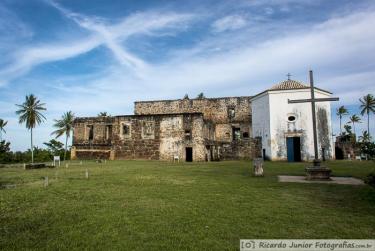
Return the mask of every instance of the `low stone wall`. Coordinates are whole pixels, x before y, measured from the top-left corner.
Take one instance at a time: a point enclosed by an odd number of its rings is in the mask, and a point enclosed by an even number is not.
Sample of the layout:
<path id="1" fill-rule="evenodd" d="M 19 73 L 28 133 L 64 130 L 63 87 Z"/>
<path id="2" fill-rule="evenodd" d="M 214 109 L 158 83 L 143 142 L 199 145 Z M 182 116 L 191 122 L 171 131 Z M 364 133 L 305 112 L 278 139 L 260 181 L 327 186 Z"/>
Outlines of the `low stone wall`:
<path id="1" fill-rule="evenodd" d="M 81 159 L 85 160 L 92 159 L 110 159 L 110 155 L 111 151 L 109 150 L 94 150 L 86 149 L 80 150 L 82 149 L 77 149 L 75 153 L 76 158 L 74 159 Z"/>
<path id="2" fill-rule="evenodd" d="M 234 141 L 230 143 L 221 143 L 220 146 L 220 159 L 223 160 L 231 160 L 235 159 L 240 160 L 240 159 L 251 160 L 251 159 L 261 157 L 261 141 L 257 138 L 255 139 L 251 138 L 247 140 L 240 140 Z"/>
<path id="3" fill-rule="evenodd" d="M 143 159 L 158 160 L 160 155 L 159 150 L 159 144 L 160 146 L 159 140 L 145 140 L 137 139 L 139 140 L 134 140 L 127 142 L 125 143 L 127 144 L 119 145 L 115 146 L 115 159 Z"/>

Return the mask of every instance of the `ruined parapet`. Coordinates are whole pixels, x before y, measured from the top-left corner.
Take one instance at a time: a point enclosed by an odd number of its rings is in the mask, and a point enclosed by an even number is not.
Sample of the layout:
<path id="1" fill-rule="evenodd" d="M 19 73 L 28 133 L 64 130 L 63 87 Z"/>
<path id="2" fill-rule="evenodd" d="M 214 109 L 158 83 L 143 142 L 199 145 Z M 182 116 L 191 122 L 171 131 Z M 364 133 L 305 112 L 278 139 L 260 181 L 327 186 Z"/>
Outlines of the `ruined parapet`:
<path id="1" fill-rule="evenodd" d="M 210 120 L 215 123 L 226 123 L 247 122 L 251 122 L 251 107 L 250 96 L 245 96 L 241 97 L 231 97 L 215 98 L 193 99 L 162 100 L 150 101 L 136 101 L 134 111 L 135 115 L 167 114 L 190 113 L 203 113 L 204 119 Z"/>

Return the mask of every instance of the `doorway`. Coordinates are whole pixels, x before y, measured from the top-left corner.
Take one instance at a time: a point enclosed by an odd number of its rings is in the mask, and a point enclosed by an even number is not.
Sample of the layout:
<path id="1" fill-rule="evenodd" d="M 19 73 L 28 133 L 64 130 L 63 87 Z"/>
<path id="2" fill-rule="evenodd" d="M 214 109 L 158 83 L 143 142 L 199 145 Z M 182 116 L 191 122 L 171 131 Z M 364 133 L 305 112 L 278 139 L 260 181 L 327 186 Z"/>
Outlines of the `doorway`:
<path id="1" fill-rule="evenodd" d="M 193 160 L 193 154 L 192 147 L 186 147 L 186 162 L 192 162 Z"/>
<path id="2" fill-rule="evenodd" d="M 266 149 L 262 149 L 262 156 L 264 161 L 265 161 L 267 157 L 266 156 Z"/>
<path id="3" fill-rule="evenodd" d="M 335 147 L 335 157 L 337 160 L 341 160 L 344 159 L 344 154 L 342 149 L 338 147 Z"/>
<path id="4" fill-rule="evenodd" d="M 300 137 L 288 137 L 286 138 L 287 142 L 287 156 L 288 162 L 297 162 L 301 161 L 301 150 Z"/>

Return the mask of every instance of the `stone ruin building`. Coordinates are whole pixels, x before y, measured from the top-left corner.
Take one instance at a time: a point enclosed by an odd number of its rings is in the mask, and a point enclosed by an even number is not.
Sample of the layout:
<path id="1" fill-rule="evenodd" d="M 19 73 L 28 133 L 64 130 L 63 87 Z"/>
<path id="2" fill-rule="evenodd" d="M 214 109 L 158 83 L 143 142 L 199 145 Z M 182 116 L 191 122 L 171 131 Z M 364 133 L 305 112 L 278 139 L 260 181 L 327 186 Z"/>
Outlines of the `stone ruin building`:
<path id="1" fill-rule="evenodd" d="M 77 118 L 74 123 L 73 145 L 71 153 L 73 159 L 145 159 L 170 161 L 174 160 L 189 161 L 204 161 L 238 159 L 250 159 L 261 154 L 260 140 L 252 138 L 250 97 L 243 97 L 208 98 L 196 99 L 188 99 L 135 102 L 134 115 Z"/>
<path id="2" fill-rule="evenodd" d="M 228 160 L 237 159 L 251 159 L 256 157 L 272 160 L 306 161 L 314 159 L 313 134 L 311 105 L 307 103 L 299 104 L 289 104 L 288 99 L 310 99 L 310 87 L 298 81 L 287 79 L 254 96 L 168 100 L 135 102 L 134 115 L 76 118 L 74 125 L 73 144 L 71 152 L 72 159 L 136 159 L 196 161 Z M 316 103 L 316 117 L 318 129 L 318 139 L 319 157 L 323 159 L 333 159 L 333 145 L 331 123 L 331 114 L 330 101 Z M 319 98 L 329 98 L 332 93 L 315 87 L 315 96 Z"/>
<path id="3" fill-rule="evenodd" d="M 361 158 L 361 150 L 357 143 L 355 135 L 350 135 L 346 134 L 346 135 L 337 136 L 336 138 L 335 145 L 335 158 L 338 159 L 347 159 L 352 160 L 356 159 L 357 156 Z"/>

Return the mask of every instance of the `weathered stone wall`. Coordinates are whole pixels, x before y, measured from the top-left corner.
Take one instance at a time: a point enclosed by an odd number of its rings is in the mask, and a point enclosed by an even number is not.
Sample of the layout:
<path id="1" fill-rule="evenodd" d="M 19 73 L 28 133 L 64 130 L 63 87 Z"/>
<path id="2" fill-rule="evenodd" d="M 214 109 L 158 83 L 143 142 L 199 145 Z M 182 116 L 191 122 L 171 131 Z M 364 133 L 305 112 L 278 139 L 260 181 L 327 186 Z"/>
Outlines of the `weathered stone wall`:
<path id="1" fill-rule="evenodd" d="M 76 152 L 76 155 L 74 159 L 110 159 L 110 150 L 102 149 L 94 148 L 96 149 L 92 149 L 88 148 L 90 149 L 80 149 L 80 150 Z"/>
<path id="2" fill-rule="evenodd" d="M 347 135 L 345 136 L 338 136 L 336 137 L 335 148 L 335 158 L 338 159 L 354 159 L 357 157 L 355 156 L 360 156 L 360 149 L 356 143 L 356 141 L 355 137 L 351 137 Z"/>
<path id="3" fill-rule="evenodd" d="M 141 115 L 158 114 L 190 113 L 203 113 L 204 120 L 209 120 L 216 125 L 215 136 L 217 141 L 222 141 L 231 142 L 233 138 L 232 131 L 233 126 L 241 128 L 241 134 L 246 133 L 250 138 L 252 134 L 251 125 L 251 106 L 250 97 L 247 96 L 243 97 L 212 98 L 196 99 L 165 100 L 157 101 L 147 101 L 135 102 L 135 114 Z"/>
<path id="4" fill-rule="evenodd" d="M 205 119 L 213 121 L 215 123 L 225 123 L 250 121 L 251 110 L 250 107 L 250 97 L 247 96 L 243 97 L 237 97 L 215 98 L 193 99 L 166 100 L 156 101 L 143 101 L 135 102 L 135 115 L 160 114 L 187 113 L 203 113 Z M 234 108 L 234 117 L 230 119 L 228 115 L 230 108 Z"/>
<path id="5" fill-rule="evenodd" d="M 205 122 L 202 114 L 194 114 L 134 115 L 103 118 L 99 117 L 95 118 L 79 118 L 75 120 L 73 142 L 75 158 L 82 159 L 92 159 L 96 158 L 109 159 L 131 159 L 172 160 L 175 156 L 184 161 L 186 157 L 185 147 L 192 147 L 193 151 L 193 161 L 204 161 L 206 157 L 205 139 L 213 138 L 213 126 L 209 121 Z M 89 140 L 89 132 L 91 125 L 93 129 L 93 139 Z M 125 134 L 124 124 L 128 127 L 128 132 Z M 190 137 L 186 137 L 187 132 L 189 132 Z M 110 127 L 110 133 L 108 133 Z"/>
<path id="6" fill-rule="evenodd" d="M 244 140 L 237 140 L 230 143 L 223 143 L 219 144 L 220 154 L 220 159 L 226 160 L 241 159 L 250 159 L 262 157 L 262 152 L 261 154 L 262 147 L 260 138 L 250 138 L 252 139 Z"/>
<path id="7" fill-rule="evenodd" d="M 77 118 L 74 123 L 74 127 L 73 140 L 74 143 L 79 145 L 80 144 L 89 145 L 87 144 L 93 143 L 103 145 L 110 145 L 112 140 L 106 140 L 105 135 L 106 125 L 113 125 L 114 121 L 114 117 L 88 117 L 86 118 Z M 92 128 L 94 129 L 93 138 L 92 142 L 89 141 L 89 133 L 88 126 L 91 125 L 96 125 Z"/>
<path id="8" fill-rule="evenodd" d="M 160 160 L 173 160 L 174 156 L 183 156 L 183 143 L 184 133 L 183 116 L 176 116 L 166 117 L 162 118 L 160 129 Z"/>
<path id="9" fill-rule="evenodd" d="M 114 121 L 113 140 L 112 142 L 115 153 L 115 159 L 147 159 L 158 160 L 160 153 L 159 149 L 160 141 L 160 124 L 161 116 L 117 116 Z M 125 124 L 130 126 L 129 136 L 124 136 L 121 130 L 121 126 Z M 145 127 L 149 125 L 151 128 L 151 134 L 146 135 L 145 131 Z"/>
<path id="10" fill-rule="evenodd" d="M 74 149 L 74 154 L 72 154 L 72 159 L 109 159 L 111 151 L 111 139 L 106 139 L 105 135 L 106 126 L 113 124 L 113 117 L 96 117 L 94 118 L 80 118 L 76 119 L 74 125 L 73 140 L 73 144 L 72 153 Z M 88 126 L 90 126 L 93 125 L 93 139 L 89 141 L 89 131 Z"/>

